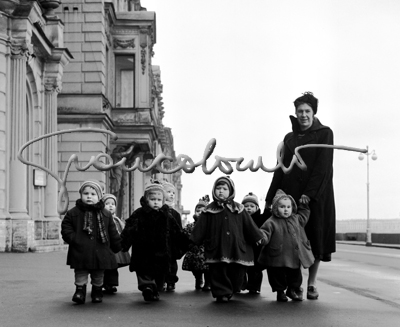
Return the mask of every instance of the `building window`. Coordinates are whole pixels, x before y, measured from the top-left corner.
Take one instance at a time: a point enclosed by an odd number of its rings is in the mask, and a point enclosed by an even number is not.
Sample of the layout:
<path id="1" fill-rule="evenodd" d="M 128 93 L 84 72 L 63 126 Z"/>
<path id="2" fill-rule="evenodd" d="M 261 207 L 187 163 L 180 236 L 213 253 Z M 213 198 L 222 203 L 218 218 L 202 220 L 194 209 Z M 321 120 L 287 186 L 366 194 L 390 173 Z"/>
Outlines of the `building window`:
<path id="1" fill-rule="evenodd" d="M 116 87 L 115 85 L 116 93 L 116 108 L 134 108 L 135 92 L 135 82 L 134 65 L 135 63 L 133 54 L 129 55 L 117 55 L 115 59 L 115 75 Z"/>

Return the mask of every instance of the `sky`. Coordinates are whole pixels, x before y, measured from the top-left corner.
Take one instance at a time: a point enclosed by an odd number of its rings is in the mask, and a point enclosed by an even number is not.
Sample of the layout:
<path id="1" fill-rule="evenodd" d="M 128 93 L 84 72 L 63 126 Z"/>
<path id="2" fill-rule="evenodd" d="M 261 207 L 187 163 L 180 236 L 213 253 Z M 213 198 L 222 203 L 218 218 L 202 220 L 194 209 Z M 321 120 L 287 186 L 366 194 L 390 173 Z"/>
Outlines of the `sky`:
<path id="1" fill-rule="evenodd" d="M 400 218 L 400 175 L 398 171 L 400 138 L 398 127 L 400 120 L 399 88 L 400 82 L 400 1 L 394 0 L 247 0 L 141 0 L 142 6 L 156 13 L 156 30 L 157 36 L 152 64 L 160 66 L 165 114 L 162 124 L 172 129 L 175 153 L 188 155 L 195 161 L 199 161 L 208 142 L 215 137 L 217 143 L 212 156 L 207 162 L 209 167 L 214 163 L 213 156 L 244 158 L 245 163 L 261 156 L 266 167 L 275 167 L 277 146 L 291 129 L 289 116 L 294 114 L 293 100 L 310 90 L 319 100 L 318 119 L 333 130 L 336 145 L 375 150 L 378 159 L 374 162 L 369 155 L 370 219 L 385 219 Z M 367 160 L 360 161 L 356 152 L 334 150 L 334 185 L 337 219 L 367 219 Z M 192 213 L 199 199 L 207 193 L 210 197 L 214 181 L 224 174 L 218 170 L 207 176 L 199 167 L 192 174 L 182 173 L 182 205 Z M 240 202 L 251 191 L 259 197 L 261 209 L 273 174 L 261 171 L 234 172 L 230 175 L 236 186 L 236 201 Z"/>

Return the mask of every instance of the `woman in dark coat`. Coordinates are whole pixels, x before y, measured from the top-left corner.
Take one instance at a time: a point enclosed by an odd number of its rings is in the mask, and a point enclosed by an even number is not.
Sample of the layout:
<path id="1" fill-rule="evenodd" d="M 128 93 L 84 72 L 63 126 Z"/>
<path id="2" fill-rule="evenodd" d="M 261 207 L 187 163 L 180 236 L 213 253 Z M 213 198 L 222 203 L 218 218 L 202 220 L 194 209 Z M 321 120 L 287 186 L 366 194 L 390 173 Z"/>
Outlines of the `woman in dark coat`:
<path id="1" fill-rule="evenodd" d="M 310 242 L 315 259 L 315 263 L 309 268 L 307 299 L 317 299 L 319 295 L 316 288 L 316 280 L 320 261 L 331 261 L 331 255 L 335 250 L 335 206 L 333 184 L 333 149 L 313 147 L 300 150 L 299 154 L 307 166 L 307 170 L 301 170 L 296 164 L 288 174 L 284 174 L 281 168 L 275 171 L 266 199 L 266 207 L 269 208 L 276 192 L 279 188 L 293 197 L 298 204 L 308 204 L 311 212 L 309 221 L 305 227 L 306 234 Z M 296 147 L 308 144 L 322 144 L 333 145 L 333 132 L 329 127 L 322 125 L 316 116 L 318 105 L 318 100 L 310 91 L 295 100 L 296 117 L 290 116 L 293 130 L 284 137 L 284 152 L 283 163 L 287 168 L 294 155 L 294 151 Z"/>

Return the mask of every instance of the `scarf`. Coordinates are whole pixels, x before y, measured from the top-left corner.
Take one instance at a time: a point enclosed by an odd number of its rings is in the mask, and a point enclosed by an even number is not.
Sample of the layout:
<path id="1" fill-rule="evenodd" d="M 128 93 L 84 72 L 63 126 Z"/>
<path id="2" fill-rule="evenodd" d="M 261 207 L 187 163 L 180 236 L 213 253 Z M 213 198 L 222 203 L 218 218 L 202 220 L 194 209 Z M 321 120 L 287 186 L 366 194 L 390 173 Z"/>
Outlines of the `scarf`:
<path id="1" fill-rule="evenodd" d="M 89 235 L 93 235 L 94 225 L 97 220 L 97 226 L 98 236 L 102 243 L 106 243 L 108 240 L 104 223 L 102 211 L 104 207 L 104 203 L 101 201 L 93 205 L 83 203 L 81 199 L 76 200 L 76 206 L 84 212 L 84 221 L 83 230 L 87 232 Z"/>

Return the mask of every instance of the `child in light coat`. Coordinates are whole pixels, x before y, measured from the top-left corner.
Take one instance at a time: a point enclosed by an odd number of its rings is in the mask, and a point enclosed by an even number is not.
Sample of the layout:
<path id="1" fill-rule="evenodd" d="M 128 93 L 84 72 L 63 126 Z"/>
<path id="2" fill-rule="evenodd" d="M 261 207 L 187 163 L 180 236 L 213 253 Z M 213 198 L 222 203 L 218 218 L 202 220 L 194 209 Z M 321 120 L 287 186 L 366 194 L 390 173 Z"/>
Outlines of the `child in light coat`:
<path id="1" fill-rule="evenodd" d="M 234 202 L 235 192 L 235 187 L 233 181 L 228 177 L 224 176 L 217 179 L 214 184 L 212 191 L 214 201 L 206 207 L 199 217 L 193 230 L 191 235 L 191 239 L 195 244 L 200 245 L 204 243 L 206 262 L 209 266 L 212 296 L 219 302 L 228 302 L 234 293 L 240 293 L 247 267 L 254 265 L 253 245 L 263 240 L 263 235 L 254 223 L 248 213 L 244 209 L 244 205 Z"/>
<path id="2" fill-rule="evenodd" d="M 272 217 L 267 220 L 261 227 L 261 231 L 265 234 L 265 241 L 258 260 L 259 263 L 267 268 L 268 278 L 273 292 L 277 292 L 277 301 L 282 302 L 288 301 L 288 297 L 295 301 L 303 301 L 302 277 L 301 266 L 308 269 L 314 262 L 314 257 L 312 253 L 310 243 L 305 234 L 304 228 L 309 218 L 310 211 L 307 205 L 301 204 L 298 209 L 293 198 L 289 195 L 285 194 L 282 190 L 278 189 L 272 203 Z"/>
<path id="3" fill-rule="evenodd" d="M 98 183 L 91 181 L 86 181 L 81 186 L 79 190 L 81 198 L 76 201 L 76 205 L 73 209 L 68 210 L 61 224 L 61 234 L 64 241 L 69 244 L 67 258 L 67 265 L 74 269 L 76 290 L 73 296 L 72 301 L 78 304 L 84 304 L 86 299 L 86 286 L 88 282 L 88 277 L 90 274 L 92 287 L 91 294 L 92 302 L 97 303 L 102 302 L 102 290 L 104 270 L 117 268 L 117 264 L 114 253 L 121 251 L 121 240 L 114 223 L 111 213 L 104 208 L 104 203 L 100 200 L 102 197 L 102 191 L 101 187 Z"/>
<path id="4" fill-rule="evenodd" d="M 106 269 L 104 273 L 104 282 L 103 287 L 105 293 L 110 294 L 117 292 L 117 286 L 119 286 L 119 275 L 118 268 L 130 265 L 130 256 L 128 252 L 123 252 L 121 251 L 115 254 L 115 255 L 118 266 L 119 267 L 114 269 Z M 119 234 L 121 233 L 125 226 L 125 222 L 121 219 L 116 216 L 116 211 L 117 201 L 116 197 L 112 194 L 105 194 L 102 199 L 104 203 L 106 209 L 112 214 L 114 223 Z"/>

